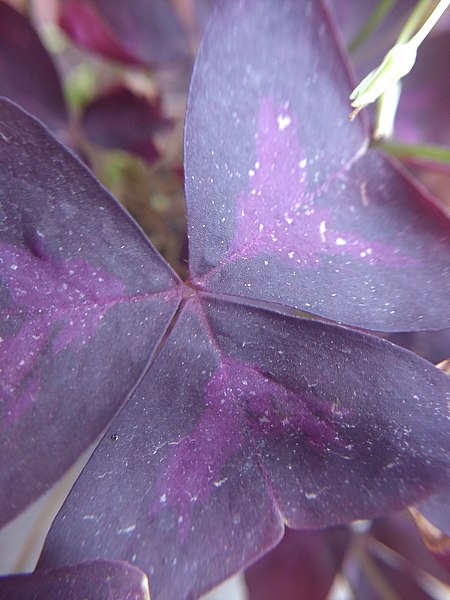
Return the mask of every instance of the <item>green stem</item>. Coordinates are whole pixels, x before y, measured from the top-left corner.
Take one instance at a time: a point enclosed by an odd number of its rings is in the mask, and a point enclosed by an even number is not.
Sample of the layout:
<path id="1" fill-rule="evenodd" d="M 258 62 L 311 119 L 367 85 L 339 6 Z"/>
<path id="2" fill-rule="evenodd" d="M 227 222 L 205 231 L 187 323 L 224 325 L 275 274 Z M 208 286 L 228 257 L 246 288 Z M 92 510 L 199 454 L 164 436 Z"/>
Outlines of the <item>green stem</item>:
<path id="1" fill-rule="evenodd" d="M 375 146 L 388 152 L 394 156 L 401 158 L 411 158 L 422 159 L 438 163 L 446 164 L 450 164 L 450 148 L 446 147 L 422 144 L 412 145 L 399 143 L 383 142 L 384 143 L 375 144 Z"/>
<path id="2" fill-rule="evenodd" d="M 430 9 L 430 0 L 419 0 L 406 22 L 402 29 L 396 42 L 396 44 L 404 43 L 408 41 L 420 25 L 424 20 L 426 16 Z"/>
<path id="3" fill-rule="evenodd" d="M 417 48 L 421 44 L 432 29 L 436 24 L 450 4 L 450 0 L 441 0 L 438 4 L 434 9 L 431 14 L 419 30 L 408 42 L 413 45 Z"/>
<path id="4" fill-rule="evenodd" d="M 367 21 L 356 35 L 350 42 L 348 48 L 351 53 L 355 51 L 364 42 L 383 21 L 391 11 L 397 2 L 399 0 L 380 0 Z"/>

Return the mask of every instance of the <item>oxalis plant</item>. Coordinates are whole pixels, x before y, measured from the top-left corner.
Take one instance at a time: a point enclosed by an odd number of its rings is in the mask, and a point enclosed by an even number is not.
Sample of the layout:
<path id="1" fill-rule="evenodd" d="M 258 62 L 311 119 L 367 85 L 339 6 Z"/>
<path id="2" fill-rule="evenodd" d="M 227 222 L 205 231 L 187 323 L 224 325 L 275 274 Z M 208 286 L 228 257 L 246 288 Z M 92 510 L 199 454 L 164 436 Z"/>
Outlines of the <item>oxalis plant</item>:
<path id="1" fill-rule="evenodd" d="M 0 579 L 0 598 L 105 598 L 148 598 L 146 574 L 153 600 L 192 600 L 263 555 L 281 539 L 285 525 L 300 530 L 324 528 L 388 513 L 449 492 L 448 415 L 450 379 L 432 364 L 366 330 L 381 332 L 429 330 L 450 326 L 450 221 L 440 205 L 388 156 L 370 145 L 370 130 L 363 113 L 349 122 L 349 95 L 355 86 L 327 8 L 318 0 L 231 0 L 217 5 L 201 43 L 191 81 L 185 127 L 185 181 L 189 242 L 189 276 L 184 283 L 151 245 L 144 233 L 87 169 L 36 120 L 7 99 L 0 100 L 0 140 L 1 412 L 0 519 L 4 525 L 60 478 L 87 446 L 105 433 L 53 523 L 34 575 Z"/>

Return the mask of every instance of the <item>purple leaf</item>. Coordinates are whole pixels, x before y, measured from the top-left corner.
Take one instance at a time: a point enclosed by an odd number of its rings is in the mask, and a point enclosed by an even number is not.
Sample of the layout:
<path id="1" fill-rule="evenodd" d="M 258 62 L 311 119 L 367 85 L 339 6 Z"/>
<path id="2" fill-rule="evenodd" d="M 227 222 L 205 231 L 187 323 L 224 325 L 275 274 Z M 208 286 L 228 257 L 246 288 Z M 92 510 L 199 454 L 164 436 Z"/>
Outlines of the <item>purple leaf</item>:
<path id="1" fill-rule="evenodd" d="M 409 143 L 430 143 L 448 145 L 450 141 L 450 109 L 448 101 L 450 93 L 450 81 L 446 67 L 450 60 L 450 31 L 447 30 L 429 37 L 421 45 L 416 64 L 410 75 L 405 78 L 396 123 L 396 137 Z"/>
<path id="2" fill-rule="evenodd" d="M 314 600 L 326 600 L 341 563 L 351 536 L 350 531 L 347 527 L 329 529 L 321 531 L 294 531 L 290 529 L 286 529 L 284 537 L 280 544 L 272 551 L 249 568 L 245 574 L 246 583 L 249 591 L 249 600 L 297 600 L 303 598 L 314 598 Z"/>
<path id="3" fill-rule="evenodd" d="M 41 562 L 44 567 L 106 556 L 132 561 L 148 573 L 154 598 L 175 599 L 194 598 L 272 547 L 281 537 L 284 522 L 295 528 L 317 528 L 365 518 L 402 507 L 416 497 L 424 497 L 447 486 L 448 450 L 446 394 L 450 393 L 450 379 L 417 356 L 378 338 L 315 321 L 290 317 L 244 305 L 208 299 L 199 295 L 188 302 L 168 340 L 134 395 L 114 421 L 61 510 L 48 537 Z"/>
<path id="4" fill-rule="evenodd" d="M 67 108 L 63 96 L 59 77 L 48 53 L 42 44 L 30 21 L 4 2 L 0 0 L 0 95 L 8 97 L 29 111 L 40 119 L 57 134 L 67 126 L 68 120 Z"/>
<path id="5" fill-rule="evenodd" d="M 435 364 L 450 358 L 450 329 L 446 329 L 439 331 L 413 332 L 411 333 L 396 333 L 389 335 L 389 340 L 416 353 L 431 362 Z"/>
<path id="6" fill-rule="evenodd" d="M 160 156 L 152 140 L 154 134 L 169 127 L 170 121 L 163 116 L 159 105 L 152 105 L 146 98 L 137 96 L 130 90 L 123 86 L 117 86 L 94 100 L 85 108 L 81 120 L 81 125 L 85 134 L 90 141 L 102 147 L 113 149 L 120 149 L 137 154 L 151 164 Z"/>
<path id="7" fill-rule="evenodd" d="M 147 577 L 134 566 L 121 562 L 94 561 L 45 571 L 41 571 L 30 574 L 16 575 L 0 578 L 0 600 L 145 600 L 150 600 Z"/>
<path id="8" fill-rule="evenodd" d="M 352 560 L 347 567 L 346 574 L 355 598 L 367 600 L 383 600 L 387 598 L 394 598 L 400 600 L 434 600 L 435 596 L 430 596 L 420 584 L 420 580 L 417 573 L 411 572 L 410 565 L 399 564 L 393 561 L 391 555 L 371 550 L 361 550 L 358 561 Z"/>
<path id="9" fill-rule="evenodd" d="M 188 58 L 188 44 L 185 32 L 173 8 L 167 0 L 127 0 L 126 4 L 114 0 L 63 0 L 60 23 L 65 32 L 78 44 L 101 55 L 124 63 L 148 66 L 158 66 L 183 62 Z"/>
<path id="10" fill-rule="evenodd" d="M 351 81 L 323 4 L 286 0 L 281 7 L 270 0 L 221 4 L 203 40 L 194 73 L 188 106 L 186 133 L 186 186 L 190 243 L 191 279 L 194 286 L 213 292 L 275 302 L 355 325 L 383 331 L 441 328 L 449 324 L 448 301 L 450 293 L 450 222 L 432 200 L 388 159 L 374 150 L 367 151 L 368 136 L 360 122 L 348 122 Z"/>
<path id="11" fill-rule="evenodd" d="M 370 530 L 370 534 L 375 541 L 377 545 L 381 544 L 388 549 L 397 555 L 397 561 L 409 562 L 408 571 L 417 573 L 422 570 L 446 584 L 450 584 L 450 576 L 435 559 L 425 545 L 412 518 L 406 514 L 398 514 L 396 515 L 388 515 L 374 521 Z"/>
<path id="12" fill-rule="evenodd" d="M 0 523 L 5 523 L 59 478 L 76 458 L 105 428 L 132 390 L 172 317 L 179 302 L 178 279 L 114 199 L 98 184 L 84 167 L 55 141 L 40 125 L 7 100 L 0 102 L 0 183 L 3 190 L 0 208 L 0 294 L 2 306 L 0 314 L 0 368 L 2 372 L 0 418 Z"/>
<path id="13" fill-rule="evenodd" d="M 416 507 L 409 507 L 423 540 L 428 549 L 439 562 L 446 568 L 450 575 L 450 515 L 449 494 L 444 494 L 440 495 L 434 495 L 422 502 Z"/>
<path id="14" fill-rule="evenodd" d="M 450 496 L 447 494 L 443 495 L 438 495 L 432 496 L 419 504 L 417 508 L 424 516 L 427 519 L 447 535 L 450 537 Z"/>

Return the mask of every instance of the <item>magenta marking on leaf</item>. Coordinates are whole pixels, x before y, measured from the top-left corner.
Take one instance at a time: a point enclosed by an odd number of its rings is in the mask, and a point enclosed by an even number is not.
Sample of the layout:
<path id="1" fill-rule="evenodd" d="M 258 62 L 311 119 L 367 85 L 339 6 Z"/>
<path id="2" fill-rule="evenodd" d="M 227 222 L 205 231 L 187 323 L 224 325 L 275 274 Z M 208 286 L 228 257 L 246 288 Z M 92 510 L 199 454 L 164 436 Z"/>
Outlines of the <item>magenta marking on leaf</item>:
<path id="1" fill-rule="evenodd" d="M 324 452 L 332 447 L 342 449 L 345 444 L 331 423 L 341 420 L 343 413 L 317 398 L 292 391 L 266 376 L 256 368 L 227 357 L 213 375 L 207 387 L 205 400 L 206 410 L 191 434 L 178 442 L 175 449 L 168 459 L 169 463 L 164 470 L 164 478 L 156 484 L 158 496 L 151 506 L 151 513 L 155 513 L 165 507 L 174 508 L 178 514 L 180 539 L 184 540 L 191 526 L 192 513 L 197 502 L 206 503 L 216 489 L 228 481 L 223 469 L 228 460 L 243 449 L 245 443 L 255 444 L 262 438 L 270 440 L 293 434 L 297 435 L 310 448 L 318 452 Z"/>
<path id="2" fill-rule="evenodd" d="M 38 378 L 30 375 L 34 367 L 39 354 L 46 342 L 47 330 L 42 321 L 24 324 L 16 335 L 0 338 L 0 367 L 1 373 L 0 388 L 5 408 L 5 423 L 10 426 L 17 421 L 36 398 L 39 389 Z"/>
<path id="3" fill-rule="evenodd" d="M 17 246 L 1 245 L 0 275 L 7 284 L 10 292 L 18 305 L 35 309 L 51 309 L 64 310 L 110 298 L 116 299 L 124 294 L 124 284 L 81 259 L 56 262 L 51 262 L 31 255 Z"/>
<path id="4" fill-rule="evenodd" d="M 45 345 L 49 344 L 53 353 L 58 353 L 78 341 L 83 347 L 96 331 L 105 315 L 114 303 L 124 295 L 125 285 L 103 271 L 80 259 L 57 263 L 43 260 L 13 246 L 1 245 L 0 278 L 7 288 L 15 304 L 4 312 L 6 320 L 31 314 L 32 322 L 24 323 L 15 335 L 5 336 L 0 342 L 0 366 L 2 373 L 0 388 L 6 399 L 6 409 L 5 418 L 7 423 L 14 423 L 35 399 L 38 392 L 37 380 L 31 374 Z"/>
<path id="5" fill-rule="evenodd" d="M 299 143 L 297 115 L 289 108 L 288 100 L 277 107 L 270 97 L 263 102 L 259 115 L 256 139 L 256 161 L 248 173 L 249 193 L 240 195 L 237 200 L 237 229 L 230 251 L 230 259 L 235 255 L 255 256 L 264 251 L 277 255 L 281 258 L 310 268 L 317 267 L 323 257 L 343 256 L 361 261 L 366 260 L 371 264 L 387 264 L 393 266 L 404 266 L 406 261 L 411 265 L 411 258 L 401 256 L 395 248 L 379 242 L 366 240 L 353 232 L 338 230 L 332 210 L 319 206 L 315 199 L 325 186 L 313 192 L 307 189 L 307 181 L 317 181 L 319 174 L 314 165 L 318 157 L 308 157 Z"/>

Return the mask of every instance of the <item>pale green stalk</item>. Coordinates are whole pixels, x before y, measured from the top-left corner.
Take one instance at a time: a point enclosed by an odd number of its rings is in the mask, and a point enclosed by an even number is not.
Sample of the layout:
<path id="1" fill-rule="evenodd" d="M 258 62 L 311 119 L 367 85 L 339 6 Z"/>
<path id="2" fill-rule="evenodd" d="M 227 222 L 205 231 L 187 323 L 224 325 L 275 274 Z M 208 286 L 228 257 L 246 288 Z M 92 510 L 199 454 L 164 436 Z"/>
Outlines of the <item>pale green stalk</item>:
<path id="1" fill-rule="evenodd" d="M 443 14 L 450 4 L 450 0 L 441 0 L 435 8 L 422 26 L 416 34 L 410 39 L 408 43 L 414 45 L 417 49 L 426 37 L 431 31 Z"/>
<path id="2" fill-rule="evenodd" d="M 426 19 L 426 15 L 430 12 L 430 0 L 419 0 L 415 7 L 408 18 L 397 39 L 396 44 L 404 43 L 408 41 L 420 25 Z"/>
<path id="3" fill-rule="evenodd" d="M 372 33 L 385 19 L 394 7 L 398 0 L 380 0 L 368 19 L 360 30 L 350 42 L 348 48 L 350 53 L 354 52 Z"/>
<path id="4" fill-rule="evenodd" d="M 349 117 L 351 121 L 362 108 L 373 102 L 378 100 L 378 111 L 375 132 L 376 137 L 389 137 L 393 132 L 393 125 L 400 95 L 399 88 L 396 84 L 411 70 L 415 63 L 418 48 L 443 14 L 450 4 L 450 0 L 440 0 L 431 12 L 429 0 L 420 0 L 408 19 L 400 34 L 396 44 L 388 52 L 379 66 L 366 76 L 360 84 L 355 88 L 350 96 L 351 104 L 355 109 Z M 421 22 L 423 22 L 418 31 L 411 37 Z M 430 12 L 429 17 L 424 16 Z"/>

